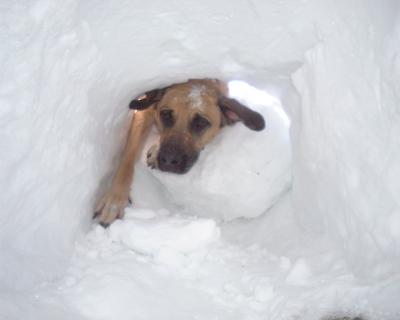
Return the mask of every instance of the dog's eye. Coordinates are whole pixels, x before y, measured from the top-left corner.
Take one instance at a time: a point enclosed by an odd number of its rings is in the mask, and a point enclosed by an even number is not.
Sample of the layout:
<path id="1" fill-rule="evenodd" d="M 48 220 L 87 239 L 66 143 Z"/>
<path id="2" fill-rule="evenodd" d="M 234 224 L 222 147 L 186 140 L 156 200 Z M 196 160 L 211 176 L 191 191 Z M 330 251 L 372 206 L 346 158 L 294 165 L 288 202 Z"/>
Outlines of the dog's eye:
<path id="1" fill-rule="evenodd" d="M 160 111 L 160 118 L 162 122 L 165 127 L 171 127 L 175 124 L 174 123 L 173 111 L 169 109 L 164 109 Z"/>
<path id="2" fill-rule="evenodd" d="M 190 125 L 190 130 L 194 133 L 200 133 L 202 132 L 211 125 L 209 121 L 205 118 L 199 115 L 196 115 L 193 119 Z"/>

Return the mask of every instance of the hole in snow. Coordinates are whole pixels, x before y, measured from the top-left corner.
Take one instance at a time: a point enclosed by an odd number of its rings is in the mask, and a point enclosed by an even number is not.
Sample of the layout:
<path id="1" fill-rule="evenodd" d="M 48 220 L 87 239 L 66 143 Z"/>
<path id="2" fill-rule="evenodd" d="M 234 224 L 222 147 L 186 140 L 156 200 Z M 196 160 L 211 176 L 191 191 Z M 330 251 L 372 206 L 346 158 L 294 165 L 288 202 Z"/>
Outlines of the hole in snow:
<path id="1" fill-rule="evenodd" d="M 239 123 L 224 128 L 214 140 L 207 144 L 193 168 L 184 175 L 173 175 L 164 173 L 157 170 L 147 170 L 146 173 L 138 169 L 136 174 L 132 197 L 138 205 L 148 208 L 154 207 L 156 190 L 150 190 L 147 181 L 151 175 L 157 181 L 157 185 L 161 187 L 163 194 L 168 194 L 168 200 L 181 211 L 186 214 L 226 221 L 230 221 L 239 218 L 254 218 L 260 216 L 274 206 L 290 187 L 291 183 L 291 148 L 289 132 L 290 121 L 283 109 L 279 98 L 267 92 L 256 88 L 245 82 L 236 80 L 228 82 L 230 96 L 263 116 L 266 123 L 265 129 L 261 131 L 254 131 Z M 150 139 L 144 149 L 148 150 L 157 138 L 156 136 Z M 146 171 L 145 157 L 142 157 L 142 167 Z M 145 180 L 143 174 L 147 174 Z"/>

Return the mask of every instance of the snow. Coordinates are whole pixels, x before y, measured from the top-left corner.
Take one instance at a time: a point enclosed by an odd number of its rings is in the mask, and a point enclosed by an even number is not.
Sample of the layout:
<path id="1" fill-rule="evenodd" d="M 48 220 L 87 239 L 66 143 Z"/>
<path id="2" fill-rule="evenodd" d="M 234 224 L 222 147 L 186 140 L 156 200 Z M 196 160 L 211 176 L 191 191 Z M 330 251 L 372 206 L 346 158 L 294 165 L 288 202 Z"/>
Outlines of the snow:
<path id="1" fill-rule="evenodd" d="M 298 317 L 306 319 L 319 319 L 328 315 L 342 315 L 355 316 L 361 313 L 372 318 L 395 319 L 393 310 L 387 310 L 374 295 L 390 290 L 394 298 L 398 293 L 398 287 L 385 284 L 370 286 L 360 282 L 350 274 L 339 252 L 333 249 L 327 238 L 305 236 L 294 222 L 289 198 L 285 197 L 268 215 L 242 223 L 238 220 L 234 223 L 221 225 L 221 236 L 213 238 L 211 242 L 180 252 L 181 248 L 171 246 L 172 250 L 160 252 L 158 246 L 152 246 L 173 229 L 182 234 L 182 230 L 176 229 L 176 216 L 156 212 L 143 218 L 132 218 L 137 215 L 142 216 L 144 209 L 127 209 L 128 219 L 115 225 L 117 229 L 105 229 L 99 226 L 93 226 L 83 241 L 79 242 L 66 275 L 57 284 L 47 283 L 35 294 L 38 301 L 46 301 L 46 308 L 56 301 L 61 301 L 68 309 L 68 315 L 78 315 L 84 319 L 153 319 L 165 317 L 173 319 L 193 318 L 198 319 L 264 319 L 266 314 L 272 319 L 292 319 Z M 275 231 L 272 241 L 256 242 L 236 238 L 240 235 L 255 236 L 260 239 L 260 232 L 272 233 L 280 223 L 282 228 L 278 235 Z M 142 221 L 140 234 L 131 233 L 134 229 L 120 228 L 121 224 L 137 223 Z M 141 241 L 140 247 L 129 242 L 115 241 L 115 232 L 118 236 Z M 197 221 L 190 217 L 182 216 L 180 222 Z M 190 245 L 196 242 L 196 236 L 186 240 Z M 263 228 L 251 234 L 255 224 Z M 151 231 L 162 226 L 161 235 Z M 249 232 L 238 234 L 238 228 Z M 150 231 L 143 237 L 144 230 Z"/>
<path id="2" fill-rule="evenodd" d="M 310 278 L 312 275 L 309 268 L 304 260 L 305 259 L 298 259 L 300 260 L 296 261 L 293 267 L 290 272 L 287 276 L 286 281 L 288 284 L 295 285 L 307 285 L 309 282 Z"/>
<path id="3" fill-rule="evenodd" d="M 366 319 L 398 320 L 400 316 L 400 226 L 400 180 L 399 47 L 399 3 L 394 0 L 219 1 L 155 1 L 139 4 L 128 1 L 16 1 L 4 0 L 0 10 L 0 154 L 0 319 L 33 319 L 317 319 L 362 315 Z M 240 124 L 227 128 L 202 152 L 201 157 L 189 174 L 179 177 L 161 174 L 138 162 L 132 193 L 134 208 L 127 208 L 127 217 L 106 230 L 91 223 L 92 208 L 109 182 L 117 162 L 129 122 L 127 106 L 131 98 L 151 88 L 201 77 L 246 81 L 261 92 L 236 81 L 230 84 L 231 93 L 266 116 L 266 131 L 252 132 Z"/>
<path id="4" fill-rule="evenodd" d="M 388 89 L 398 75 L 394 60 L 389 61 L 387 57 L 395 57 L 399 49 L 392 46 L 399 38 L 398 24 L 393 24 L 398 13 L 396 5 L 390 12 L 369 2 L 358 11 L 360 21 L 356 23 L 349 11 L 342 12 L 341 7 L 330 6 L 334 15 L 342 14 L 342 21 L 332 21 L 331 25 L 321 25 L 319 32 L 325 41 L 306 53 L 304 66 L 294 74 L 294 83 L 300 93 L 302 107 L 297 116 L 302 124 L 294 124 L 293 137 L 294 176 L 293 195 L 300 219 L 304 227 L 328 233 L 342 248 L 350 267 L 358 274 L 368 277 L 380 277 L 398 270 L 400 255 L 400 238 L 391 235 L 394 214 L 400 220 L 398 191 L 400 186 L 398 161 L 400 154 L 397 138 L 400 132 L 398 111 L 394 111 L 399 92 L 397 86 Z M 317 6 L 317 10 L 327 10 L 322 6 Z"/>
<path id="5" fill-rule="evenodd" d="M 124 221 L 116 221 L 109 229 L 111 239 L 116 242 L 121 242 L 126 246 L 138 252 L 150 255 L 157 255 L 167 253 L 185 254 L 199 249 L 219 238 L 220 231 L 214 220 L 208 219 L 190 219 L 186 217 L 165 217 L 165 213 L 161 216 L 155 212 L 153 217 L 149 219 L 142 219 L 132 218 L 128 211 L 125 215 Z"/>

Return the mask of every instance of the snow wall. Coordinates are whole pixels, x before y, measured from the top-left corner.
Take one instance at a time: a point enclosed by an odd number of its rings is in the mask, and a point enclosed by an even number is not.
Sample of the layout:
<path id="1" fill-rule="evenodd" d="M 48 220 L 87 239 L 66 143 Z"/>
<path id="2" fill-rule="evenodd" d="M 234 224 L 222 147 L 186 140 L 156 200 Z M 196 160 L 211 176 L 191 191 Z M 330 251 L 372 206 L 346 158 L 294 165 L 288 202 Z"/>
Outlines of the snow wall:
<path id="1" fill-rule="evenodd" d="M 59 275 L 64 269 L 76 239 L 88 229 L 94 203 L 115 166 L 128 122 L 126 107 L 131 98 L 146 89 L 197 77 L 212 77 L 244 80 L 261 89 L 269 89 L 283 100 L 292 121 L 293 177 L 292 198 L 296 218 L 305 231 L 327 234 L 336 242 L 356 276 L 380 276 L 399 268 L 400 250 L 400 157 L 399 68 L 398 47 L 400 31 L 397 1 L 291 1 L 161 1 L 141 2 L 119 1 L 13 1 L 5 0 L 0 10 L 0 104 L 1 148 L 0 177 L 1 188 L 0 207 L 0 283 L 2 287 L 21 288 Z"/>

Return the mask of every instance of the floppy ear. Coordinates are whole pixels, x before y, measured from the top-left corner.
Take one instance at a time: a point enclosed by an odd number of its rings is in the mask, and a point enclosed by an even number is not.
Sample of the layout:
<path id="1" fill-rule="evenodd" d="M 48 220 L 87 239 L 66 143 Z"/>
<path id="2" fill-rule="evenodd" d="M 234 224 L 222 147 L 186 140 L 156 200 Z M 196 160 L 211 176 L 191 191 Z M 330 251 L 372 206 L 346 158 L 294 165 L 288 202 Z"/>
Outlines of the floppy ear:
<path id="1" fill-rule="evenodd" d="M 232 124 L 238 121 L 242 121 L 245 126 L 252 130 L 259 131 L 263 130 L 265 127 L 265 122 L 263 116 L 257 112 L 254 111 L 243 105 L 236 100 L 225 96 L 221 96 L 218 101 L 219 106 L 223 116 L 224 123 L 228 124 Z"/>
<path id="2" fill-rule="evenodd" d="M 156 89 L 149 91 L 148 91 L 132 100 L 129 105 L 130 110 L 131 109 L 138 110 L 143 110 L 149 107 L 153 104 L 160 101 L 165 93 L 168 87 L 160 89 Z"/>

